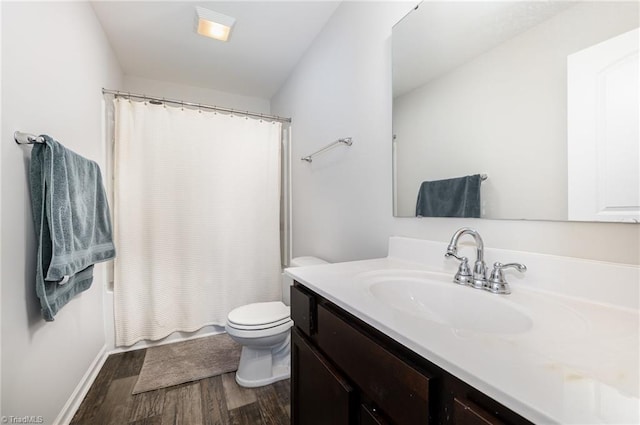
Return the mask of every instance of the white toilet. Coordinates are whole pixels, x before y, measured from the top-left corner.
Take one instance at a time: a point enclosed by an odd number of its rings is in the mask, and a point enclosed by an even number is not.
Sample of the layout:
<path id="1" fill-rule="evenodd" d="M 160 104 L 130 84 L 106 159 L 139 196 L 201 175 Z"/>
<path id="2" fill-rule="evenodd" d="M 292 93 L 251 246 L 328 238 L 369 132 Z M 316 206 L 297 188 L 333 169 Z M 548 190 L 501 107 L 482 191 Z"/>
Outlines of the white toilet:
<path id="1" fill-rule="evenodd" d="M 291 279 L 283 274 L 282 281 L 283 301 L 256 303 L 245 305 L 232 310 L 227 317 L 226 330 L 229 336 L 243 346 L 236 376 L 236 382 L 242 387 L 259 387 L 290 377 L 290 329 L 293 323 L 290 317 L 290 307 L 289 307 Z M 315 257 L 300 257 L 292 259 L 290 267 L 296 267 L 323 264 L 327 262 Z"/>

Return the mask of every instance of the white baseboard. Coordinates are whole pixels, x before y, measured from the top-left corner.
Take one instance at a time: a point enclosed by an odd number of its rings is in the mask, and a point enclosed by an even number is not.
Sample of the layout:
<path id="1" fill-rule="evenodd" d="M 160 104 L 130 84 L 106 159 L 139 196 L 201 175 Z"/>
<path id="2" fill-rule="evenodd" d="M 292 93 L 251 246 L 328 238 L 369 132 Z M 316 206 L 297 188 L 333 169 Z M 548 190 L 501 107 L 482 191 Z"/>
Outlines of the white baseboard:
<path id="1" fill-rule="evenodd" d="M 107 346 L 103 345 L 99 352 L 80 382 L 75 389 L 59 414 L 52 424 L 55 425 L 68 425 L 72 419 L 88 392 L 105 362 L 109 354 L 107 351 Z"/>

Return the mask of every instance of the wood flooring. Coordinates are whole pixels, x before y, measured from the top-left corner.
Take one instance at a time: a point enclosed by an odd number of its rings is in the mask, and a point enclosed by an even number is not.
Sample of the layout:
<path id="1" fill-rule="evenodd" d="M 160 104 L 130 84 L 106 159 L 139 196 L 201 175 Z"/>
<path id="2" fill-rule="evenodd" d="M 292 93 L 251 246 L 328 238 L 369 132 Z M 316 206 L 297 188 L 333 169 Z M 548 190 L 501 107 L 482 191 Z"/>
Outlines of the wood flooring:
<path id="1" fill-rule="evenodd" d="M 167 388 L 131 395 L 132 391 L 143 363 L 146 350 L 142 349 L 109 356 L 71 422 L 72 425 L 290 425 L 290 380 L 280 381 L 268 386 L 250 389 L 238 386 L 233 372 Z"/>

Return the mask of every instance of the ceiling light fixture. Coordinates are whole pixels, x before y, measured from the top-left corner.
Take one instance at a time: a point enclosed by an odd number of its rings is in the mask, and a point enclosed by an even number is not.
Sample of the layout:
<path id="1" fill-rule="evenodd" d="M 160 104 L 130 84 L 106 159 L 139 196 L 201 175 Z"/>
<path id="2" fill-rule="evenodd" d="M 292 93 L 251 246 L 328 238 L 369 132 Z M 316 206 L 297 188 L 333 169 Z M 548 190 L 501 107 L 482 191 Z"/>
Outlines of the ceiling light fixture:
<path id="1" fill-rule="evenodd" d="M 222 41 L 227 41 L 229 37 L 236 20 L 232 17 L 216 12 L 197 6 L 196 7 L 196 32 L 201 35 L 216 39 Z"/>

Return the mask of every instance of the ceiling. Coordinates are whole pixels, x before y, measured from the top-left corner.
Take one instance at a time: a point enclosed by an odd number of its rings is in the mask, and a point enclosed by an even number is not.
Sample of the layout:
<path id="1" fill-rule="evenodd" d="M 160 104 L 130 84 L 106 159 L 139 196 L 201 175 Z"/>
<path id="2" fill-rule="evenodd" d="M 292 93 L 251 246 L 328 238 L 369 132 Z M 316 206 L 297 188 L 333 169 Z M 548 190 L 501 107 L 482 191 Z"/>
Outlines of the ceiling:
<path id="1" fill-rule="evenodd" d="M 270 99 L 284 83 L 302 56 L 338 6 L 340 2 L 336 1 L 235 1 L 196 2 L 182 1 L 93 1 L 92 5 L 123 70 L 125 75 L 212 89 L 231 93 Z M 237 18 L 229 41 L 225 43 L 195 34 L 195 5 Z"/>

